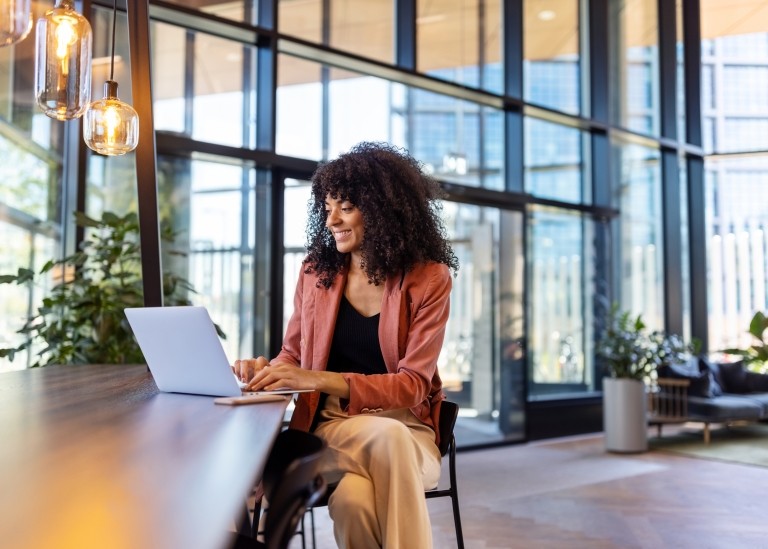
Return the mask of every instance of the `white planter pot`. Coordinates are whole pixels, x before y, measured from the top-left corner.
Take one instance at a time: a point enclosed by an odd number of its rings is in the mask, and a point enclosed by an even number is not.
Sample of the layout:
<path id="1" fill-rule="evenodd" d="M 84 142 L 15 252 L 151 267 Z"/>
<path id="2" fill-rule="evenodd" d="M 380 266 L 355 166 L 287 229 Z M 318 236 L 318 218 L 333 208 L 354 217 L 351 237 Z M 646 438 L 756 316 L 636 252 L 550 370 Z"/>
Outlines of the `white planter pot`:
<path id="1" fill-rule="evenodd" d="M 606 450 L 613 452 L 628 453 L 644 452 L 648 449 L 646 412 L 647 408 L 647 402 L 645 386 L 643 382 L 638 380 L 617 378 L 603 378 L 603 420 Z"/>

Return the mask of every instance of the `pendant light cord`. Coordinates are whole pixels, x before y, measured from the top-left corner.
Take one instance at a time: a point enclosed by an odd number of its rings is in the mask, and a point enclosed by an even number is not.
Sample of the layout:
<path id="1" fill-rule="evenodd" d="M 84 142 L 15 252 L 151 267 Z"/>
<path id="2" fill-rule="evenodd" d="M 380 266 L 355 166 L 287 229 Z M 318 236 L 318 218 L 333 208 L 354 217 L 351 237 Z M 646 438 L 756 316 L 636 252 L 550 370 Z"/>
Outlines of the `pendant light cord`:
<path id="1" fill-rule="evenodd" d="M 115 39 L 116 17 L 116 1 L 118 0 L 113 0 L 113 14 L 112 29 L 111 52 L 110 75 L 110 81 L 114 81 L 114 69 L 115 47 Z"/>

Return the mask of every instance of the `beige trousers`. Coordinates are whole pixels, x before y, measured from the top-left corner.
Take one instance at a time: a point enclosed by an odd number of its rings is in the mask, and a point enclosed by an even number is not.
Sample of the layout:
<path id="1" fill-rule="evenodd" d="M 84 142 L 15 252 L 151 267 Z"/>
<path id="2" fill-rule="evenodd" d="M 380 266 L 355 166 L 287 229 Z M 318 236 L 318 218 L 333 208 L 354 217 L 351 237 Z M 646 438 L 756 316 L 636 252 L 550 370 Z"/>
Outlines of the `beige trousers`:
<path id="1" fill-rule="evenodd" d="M 327 442 L 328 449 L 321 464 L 321 471 L 329 482 L 339 482 L 329 501 L 329 514 L 333 520 L 336 543 L 342 549 L 427 549 L 432 547 L 432 533 L 424 491 L 436 487 L 440 476 L 440 456 L 433 430 L 423 424 L 407 409 L 394 410 L 350 416 L 340 410 L 338 397 L 329 396 L 315 433 Z"/>

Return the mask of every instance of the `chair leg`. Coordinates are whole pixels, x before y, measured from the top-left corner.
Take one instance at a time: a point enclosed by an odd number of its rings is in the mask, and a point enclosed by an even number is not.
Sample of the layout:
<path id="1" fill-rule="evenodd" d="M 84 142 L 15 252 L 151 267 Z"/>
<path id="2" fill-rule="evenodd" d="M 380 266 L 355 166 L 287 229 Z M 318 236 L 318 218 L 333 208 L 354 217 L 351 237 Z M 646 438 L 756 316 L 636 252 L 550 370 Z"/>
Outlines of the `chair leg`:
<path id="1" fill-rule="evenodd" d="M 310 515 L 311 527 L 312 549 L 316 549 L 317 546 L 316 541 L 315 523 L 314 514 L 313 508 L 310 508 L 309 511 Z"/>
<path id="2" fill-rule="evenodd" d="M 243 508 L 241 516 L 239 520 L 238 529 L 238 533 L 245 536 L 249 537 L 253 537 L 253 527 L 252 522 L 250 517 L 250 513 L 247 503 Z"/>
<path id="3" fill-rule="evenodd" d="M 462 530 L 458 498 L 455 463 L 455 439 L 452 439 L 449 452 L 449 472 L 451 488 L 451 496 L 454 520 L 458 549 L 464 549 L 463 531 Z"/>

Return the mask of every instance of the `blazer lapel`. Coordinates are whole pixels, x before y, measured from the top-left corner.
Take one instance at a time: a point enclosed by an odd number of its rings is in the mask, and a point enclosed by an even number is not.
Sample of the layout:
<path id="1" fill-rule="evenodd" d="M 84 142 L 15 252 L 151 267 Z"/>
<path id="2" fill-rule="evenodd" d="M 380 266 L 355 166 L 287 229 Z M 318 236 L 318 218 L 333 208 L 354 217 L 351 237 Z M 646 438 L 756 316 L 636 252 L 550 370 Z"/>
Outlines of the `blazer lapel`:
<path id="1" fill-rule="evenodd" d="M 346 272 L 344 269 L 335 279 L 329 289 L 315 288 L 315 304 L 312 370 L 326 370 L 337 316 L 341 298 L 346 282 Z"/>
<path id="2" fill-rule="evenodd" d="M 384 361 L 390 371 L 395 373 L 401 354 L 401 347 L 404 351 L 406 333 L 400 333 L 407 330 L 407 323 L 403 320 L 407 318 L 406 303 L 400 284 L 400 277 L 389 277 L 385 284 L 385 290 L 382 302 L 379 329 L 379 339 Z"/>

